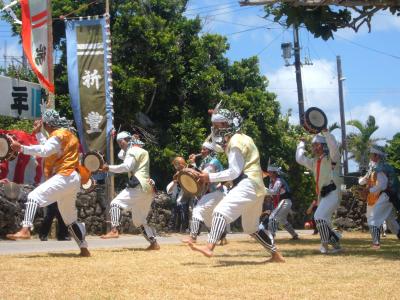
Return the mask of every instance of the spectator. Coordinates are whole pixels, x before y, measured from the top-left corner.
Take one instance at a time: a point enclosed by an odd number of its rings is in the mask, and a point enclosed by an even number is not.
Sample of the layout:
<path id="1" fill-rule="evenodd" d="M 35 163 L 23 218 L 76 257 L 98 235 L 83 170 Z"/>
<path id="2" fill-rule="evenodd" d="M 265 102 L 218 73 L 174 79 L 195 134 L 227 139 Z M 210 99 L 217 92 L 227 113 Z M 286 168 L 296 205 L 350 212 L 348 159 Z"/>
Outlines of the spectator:
<path id="1" fill-rule="evenodd" d="M 58 224 L 56 232 L 57 240 L 60 241 L 67 241 L 71 240 L 68 233 L 68 229 L 63 220 L 58 208 L 57 202 L 55 202 L 47 206 L 46 214 L 45 217 L 42 222 L 39 233 L 39 237 L 41 241 L 47 241 L 48 237 L 54 217 L 58 218 L 57 219 Z"/>

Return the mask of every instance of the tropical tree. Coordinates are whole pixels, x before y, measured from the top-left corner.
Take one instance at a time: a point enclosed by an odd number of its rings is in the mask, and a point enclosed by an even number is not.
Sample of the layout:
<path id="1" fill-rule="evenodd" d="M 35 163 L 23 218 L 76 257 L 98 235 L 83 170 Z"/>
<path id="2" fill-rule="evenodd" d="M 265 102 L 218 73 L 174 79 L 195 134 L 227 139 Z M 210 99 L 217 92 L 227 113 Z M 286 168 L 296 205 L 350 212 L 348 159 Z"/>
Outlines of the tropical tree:
<path id="1" fill-rule="evenodd" d="M 332 34 L 341 28 L 350 28 L 356 32 L 363 26 L 367 26 L 371 32 L 371 23 L 373 16 L 379 12 L 386 10 L 393 14 L 399 14 L 400 10 L 400 6 L 381 6 L 377 7 L 371 6 L 347 7 L 329 6 L 330 5 L 306 6 L 296 5 L 282 1 L 274 4 L 265 6 L 266 17 L 272 16 L 276 22 L 288 27 L 294 25 L 303 26 L 316 37 L 320 37 L 325 40 L 335 37 Z"/>
<path id="2" fill-rule="evenodd" d="M 383 139 L 375 138 L 370 138 L 374 133 L 380 127 L 376 125 L 375 119 L 373 116 L 369 116 L 365 124 L 363 124 L 358 120 L 351 120 L 347 122 L 347 125 L 350 125 L 358 129 L 359 133 L 351 133 L 347 135 L 347 144 L 348 150 L 351 154 L 349 158 L 354 160 L 358 163 L 360 172 L 367 170 L 369 161 L 368 149 L 374 144 L 378 141 Z"/>
<path id="3" fill-rule="evenodd" d="M 387 160 L 396 170 L 399 175 L 400 175 L 400 133 L 396 133 L 391 140 L 388 141 L 386 146 Z"/>

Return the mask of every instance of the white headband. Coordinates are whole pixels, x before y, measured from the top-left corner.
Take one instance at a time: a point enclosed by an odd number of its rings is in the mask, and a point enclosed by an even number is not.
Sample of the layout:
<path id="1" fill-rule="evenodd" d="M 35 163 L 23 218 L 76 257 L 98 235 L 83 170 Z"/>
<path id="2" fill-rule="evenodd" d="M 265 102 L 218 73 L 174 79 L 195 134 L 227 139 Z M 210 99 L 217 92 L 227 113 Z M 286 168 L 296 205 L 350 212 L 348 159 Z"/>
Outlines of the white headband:
<path id="1" fill-rule="evenodd" d="M 312 144 L 316 143 L 325 144 L 326 144 L 326 138 L 324 136 L 320 135 L 315 135 L 313 139 L 312 140 Z"/>
<path id="2" fill-rule="evenodd" d="M 369 150 L 369 153 L 371 153 L 379 155 L 383 157 L 387 156 L 386 155 L 386 153 L 382 152 L 384 151 L 380 149 L 380 146 L 378 149 L 378 146 L 371 146 Z"/>
<path id="3" fill-rule="evenodd" d="M 277 174 L 280 170 L 280 167 L 278 167 L 271 165 L 272 166 L 268 166 L 267 171 L 270 172 L 277 172 Z"/>
<path id="4" fill-rule="evenodd" d="M 131 138 L 131 134 L 130 133 L 126 131 L 121 131 L 123 132 L 118 133 L 116 139 L 117 141 L 128 138 Z"/>

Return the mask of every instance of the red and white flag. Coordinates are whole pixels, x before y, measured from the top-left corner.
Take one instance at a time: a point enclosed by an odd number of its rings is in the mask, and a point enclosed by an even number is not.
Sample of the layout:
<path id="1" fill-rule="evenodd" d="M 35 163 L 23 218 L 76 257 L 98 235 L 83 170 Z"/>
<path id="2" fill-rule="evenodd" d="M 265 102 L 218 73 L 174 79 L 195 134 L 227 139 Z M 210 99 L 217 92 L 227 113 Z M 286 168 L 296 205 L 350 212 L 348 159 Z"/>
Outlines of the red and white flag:
<path id="1" fill-rule="evenodd" d="M 33 70 L 37 76 L 42 86 L 50 92 L 54 94 L 54 83 L 50 77 L 52 70 L 52 52 L 53 48 L 52 44 L 49 40 L 49 31 L 51 35 L 52 20 L 51 13 L 50 1 L 46 0 L 21 0 L 22 30 L 22 40 L 24 52 Z"/>
<path id="2" fill-rule="evenodd" d="M 43 159 L 39 157 L 30 156 L 19 153 L 16 159 L 9 161 L 5 161 L 0 163 L 0 179 L 7 179 L 16 183 L 23 184 L 38 184 L 43 181 Z M 5 134 L 9 134 L 13 135 L 17 141 L 24 145 L 34 145 L 38 144 L 36 136 L 19 130 L 4 130 L 0 129 L 0 133 Z"/>

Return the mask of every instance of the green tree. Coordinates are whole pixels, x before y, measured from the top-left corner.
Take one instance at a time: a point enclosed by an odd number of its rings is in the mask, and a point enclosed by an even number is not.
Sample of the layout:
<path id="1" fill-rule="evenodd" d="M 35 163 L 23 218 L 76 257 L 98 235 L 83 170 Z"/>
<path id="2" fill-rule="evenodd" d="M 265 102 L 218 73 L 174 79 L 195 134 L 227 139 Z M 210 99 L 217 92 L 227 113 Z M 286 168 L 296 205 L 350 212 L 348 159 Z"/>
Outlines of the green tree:
<path id="1" fill-rule="evenodd" d="M 370 6 L 358 7 L 346 7 L 322 5 L 311 7 L 313 6 L 295 6 L 291 3 L 279 2 L 275 4 L 265 6 L 266 16 L 267 17 L 273 16 L 275 21 L 288 27 L 294 25 L 303 26 L 316 37 L 320 37 L 325 40 L 333 38 L 333 33 L 342 28 L 351 28 L 356 32 L 363 26 L 367 26 L 370 32 L 371 30 L 371 22 L 373 18 L 378 12 L 386 10 L 393 14 L 399 14 L 400 10 L 400 6 L 384 7 L 374 7 Z"/>
<path id="2" fill-rule="evenodd" d="M 396 173 L 400 175 L 400 133 L 396 133 L 391 140 L 387 141 L 386 149 L 387 157 L 387 161 L 396 169 Z"/>
<path id="3" fill-rule="evenodd" d="M 185 156 L 199 151 L 202 143 L 210 131 L 210 116 L 207 109 L 213 108 L 220 100 L 224 100 L 224 105 L 241 113 L 244 118 L 243 131 L 253 138 L 260 151 L 262 166 L 265 170 L 269 158 L 273 156 L 290 174 L 290 182 L 297 201 L 295 209 L 305 207 L 313 196 L 312 178 L 303 174 L 304 169 L 295 162 L 295 152 L 297 143 L 302 131 L 301 127 L 289 125 L 288 116 L 281 116 L 279 103 L 275 94 L 268 92 L 268 79 L 261 74 L 257 56 L 230 63 L 226 56 L 226 52 L 229 48 L 226 37 L 214 34 L 201 34 L 201 22 L 200 18 L 188 19 L 183 15 L 187 4 L 187 0 L 154 0 L 138 1 L 116 0 L 111 2 L 111 27 L 112 39 L 115 127 L 124 130 L 131 130 L 133 126 L 139 125 L 155 135 L 157 143 L 146 143 L 151 156 L 151 173 L 159 188 L 163 188 L 174 172 L 170 162 L 175 155 Z M 53 23 L 54 31 L 54 47 L 60 55 L 55 67 L 56 107 L 72 119 L 72 114 L 69 102 L 66 61 L 65 33 L 64 22 L 56 19 Z M 103 3 L 87 6 L 73 0 L 53 0 L 53 17 L 75 12 L 68 17 L 103 14 L 104 9 Z M 20 27 L 14 27 L 16 34 Z"/>
<path id="4" fill-rule="evenodd" d="M 359 171 L 363 172 L 367 170 L 369 161 L 369 157 L 368 150 L 371 146 L 381 139 L 377 138 L 371 138 L 374 132 L 380 127 L 376 125 L 375 119 L 373 116 L 369 116 L 365 124 L 363 124 L 357 120 L 351 120 L 347 122 L 347 125 L 350 125 L 358 129 L 359 133 L 351 133 L 347 135 L 347 144 L 348 150 L 351 154 L 350 159 L 354 159 L 359 165 Z"/>

